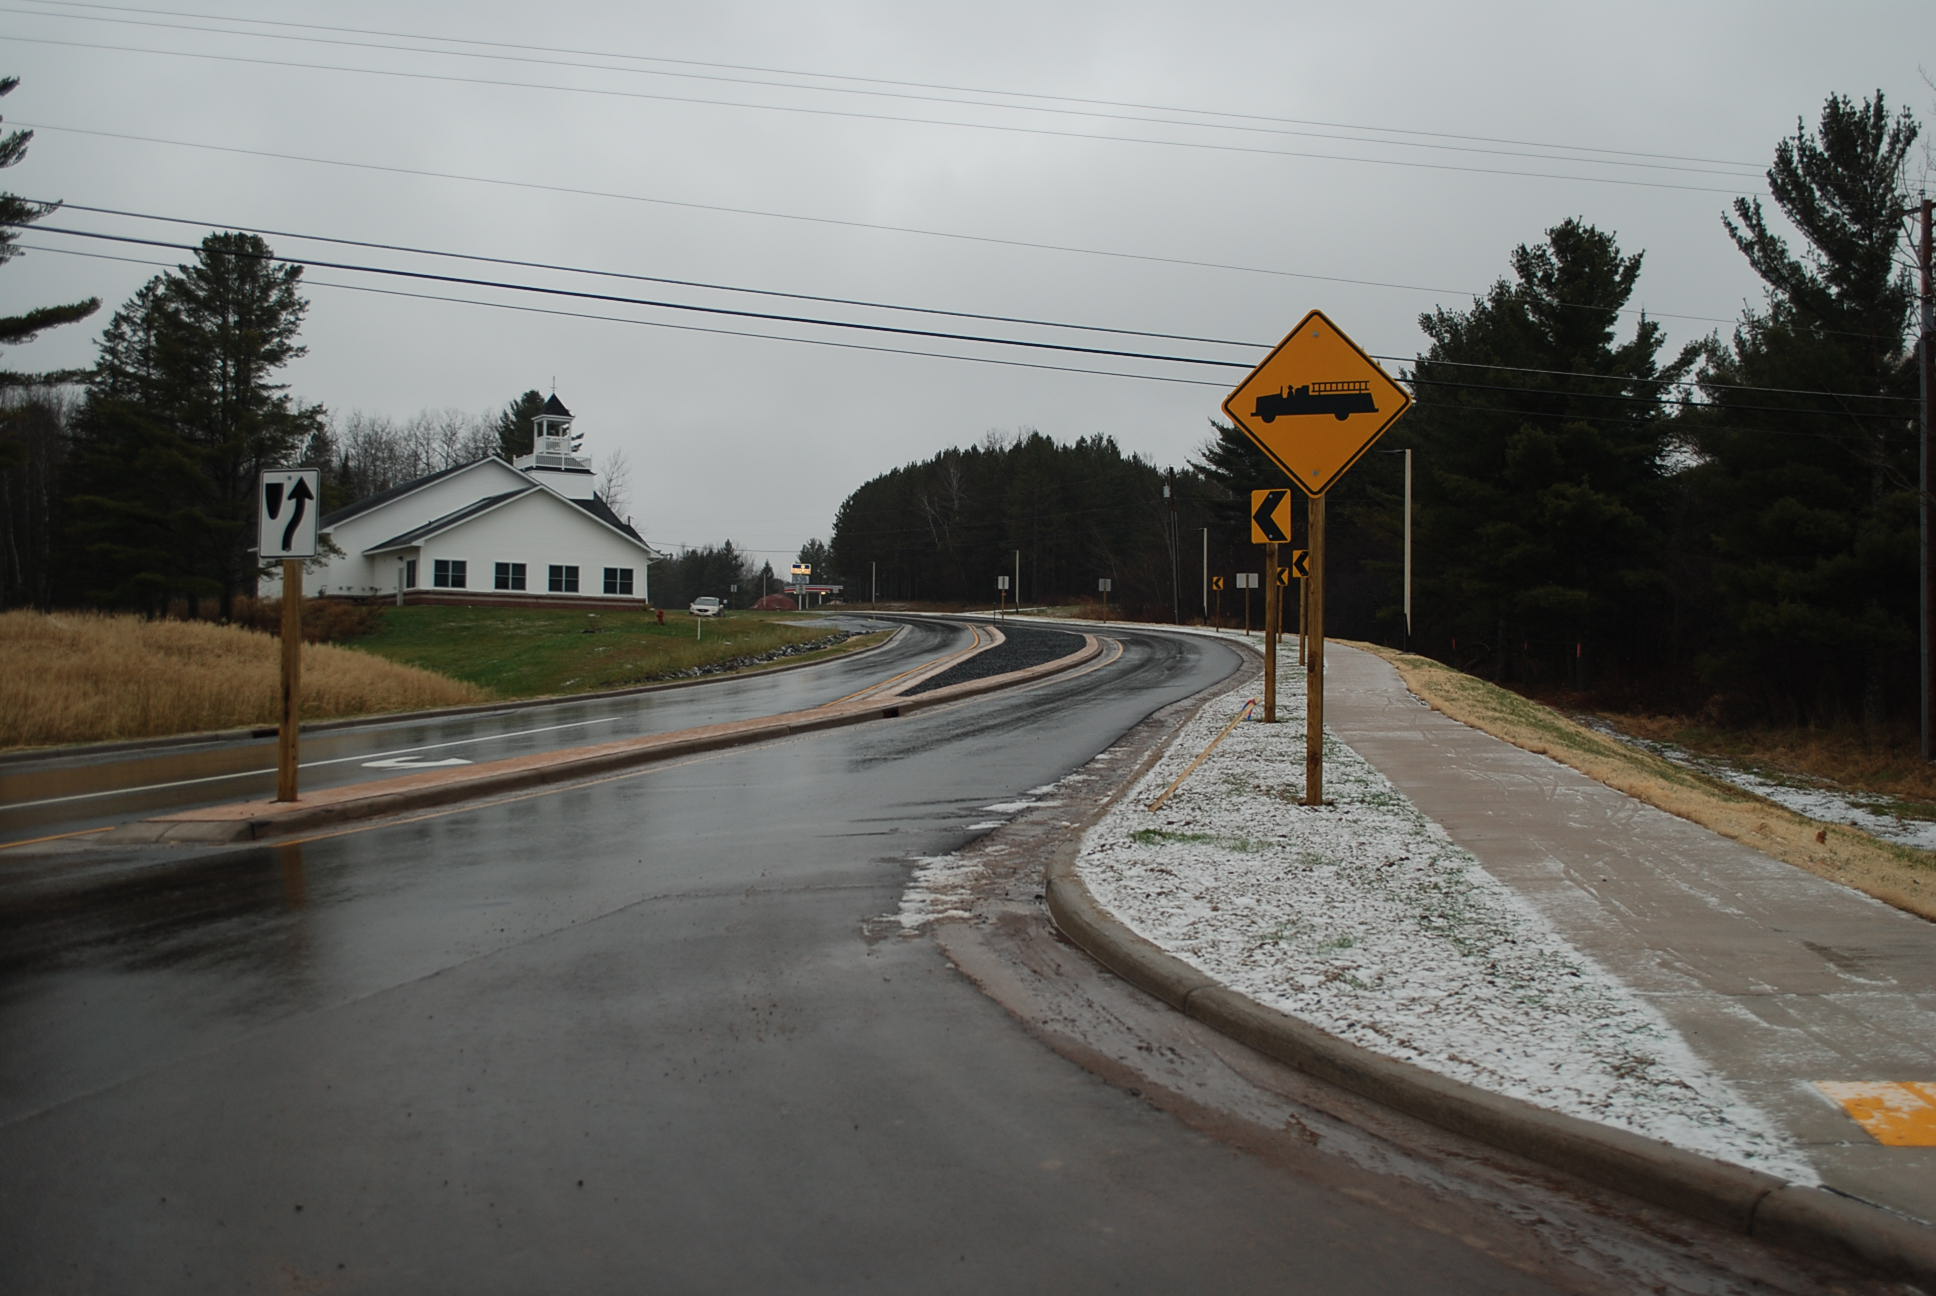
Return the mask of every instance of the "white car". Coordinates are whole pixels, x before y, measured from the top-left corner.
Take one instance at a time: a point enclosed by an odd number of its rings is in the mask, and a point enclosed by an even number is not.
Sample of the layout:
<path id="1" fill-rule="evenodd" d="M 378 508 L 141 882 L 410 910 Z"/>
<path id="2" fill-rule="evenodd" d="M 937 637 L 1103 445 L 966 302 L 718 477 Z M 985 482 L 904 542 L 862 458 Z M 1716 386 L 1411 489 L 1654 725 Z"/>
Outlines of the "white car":
<path id="1" fill-rule="evenodd" d="M 692 615 L 699 617 L 716 617 L 722 615 L 725 608 L 725 601 L 713 596 L 702 596 L 694 600 L 689 609 Z"/>

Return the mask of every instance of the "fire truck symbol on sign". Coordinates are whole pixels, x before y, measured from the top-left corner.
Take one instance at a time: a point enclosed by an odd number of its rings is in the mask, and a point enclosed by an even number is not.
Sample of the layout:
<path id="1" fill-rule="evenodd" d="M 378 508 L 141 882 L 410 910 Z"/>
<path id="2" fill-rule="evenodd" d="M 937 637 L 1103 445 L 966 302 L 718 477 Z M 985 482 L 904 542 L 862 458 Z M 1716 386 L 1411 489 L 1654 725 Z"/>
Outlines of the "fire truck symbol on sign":
<path id="1" fill-rule="evenodd" d="M 1222 404 L 1233 423 L 1300 487 L 1313 497 L 1327 491 L 1409 407 L 1410 397 L 1321 312 L 1311 311 Z"/>
<path id="2" fill-rule="evenodd" d="M 1377 413 L 1369 379 L 1311 383 L 1257 396 L 1253 414 L 1267 424 L 1279 416 L 1329 414 L 1341 422 L 1355 413 Z"/>

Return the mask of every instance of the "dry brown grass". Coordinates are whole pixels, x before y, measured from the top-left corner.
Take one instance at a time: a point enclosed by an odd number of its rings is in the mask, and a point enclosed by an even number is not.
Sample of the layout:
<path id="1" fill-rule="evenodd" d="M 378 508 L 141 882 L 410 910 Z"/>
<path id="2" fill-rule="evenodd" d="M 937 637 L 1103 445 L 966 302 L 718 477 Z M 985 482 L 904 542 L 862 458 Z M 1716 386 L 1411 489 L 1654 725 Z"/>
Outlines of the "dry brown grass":
<path id="1" fill-rule="evenodd" d="M 277 638 L 241 627 L 182 621 L 148 621 L 134 616 L 16 611 L 0 614 L 0 748 L 139 738 L 275 724 L 280 710 L 280 647 Z M 306 644 L 302 658 L 302 717 L 309 720 L 458 705 L 487 699 L 482 689 L 349 649 Z"/>
<path id="2" fill-rule="evenodd" d="M 1802 775 L 1873 794 L 1912 801 L 1936 802 L 1936 765 L 1921 759 L 1917 734 L 1911 729 L 1880 739 L 1853 726 L 1841 729 L 1721 730 L 1687 717 L 1607 713 L 1604 718 L 1626 733 L 1747 764 Z"/>
<path id="3" fill-rule="evenodd" d="M 1801 868 L 1843 884 L 1918 916 L 1936 921 L 1936 855 L 1883 841 L 1849 826 L 1814 820 L 1750 793 L 1595 732 L 1542 705 L 1428 659 L 1368 644 L 1353 644 L 1391 661 L 1411 690 L 1439 712 L 1528 750 L 1554 758 L 1609 786 Z"/>

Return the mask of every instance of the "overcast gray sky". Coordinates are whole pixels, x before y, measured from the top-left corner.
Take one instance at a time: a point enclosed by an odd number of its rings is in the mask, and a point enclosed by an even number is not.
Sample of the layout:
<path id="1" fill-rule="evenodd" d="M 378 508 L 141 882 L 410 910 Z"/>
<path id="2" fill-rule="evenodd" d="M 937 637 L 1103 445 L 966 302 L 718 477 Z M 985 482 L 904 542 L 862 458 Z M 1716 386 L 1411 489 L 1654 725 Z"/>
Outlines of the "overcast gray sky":
<path id="1" fill-rule="evenodd" d="M 285 254 L 698 305 L 1255 364 L 1308 309 L 1320 308 L 1392 372 L 1423 346 L 1418 314 L 1461 307 L 1506 272 L 1509 249 L 1576 215 L 1647 255 L 1637 300 L 1678 342 L 1723 329 L 1761 292 L 1719 222 L 1733 195 L 1759 192 L 1776 144 L 1838 91 L 1935 115 L 1936 7 L 1925 0 L 1699 3 L 1157 3 L 1147 0 L 511 2 L 196 0 L 118 6 L 0 0 L 4 72 L 23 79 L 0 113 L 37 133 L 28 158 L 0 179 L 13 193 L 196 222 L 192 225 L 64 210 L 43 224 L 192 244 L 212 228 L 257 228 Z M 1160 465 L 1182 465 L 1245 370 L 949 342 L 310 268 L 305 357 L 286 372 L 301 399 L 403 419 L 425 409 L 495 410 L 525 389 L 557 390 L 595 457 L 625 450 L 635 525 L 660 546 L 733 542 L 783 562 L 870 476 L 997 431 L 1036 428 L 1062 441 L 1102 432 Z M 177 264 L 186 254 L 33 231 L 0 279 L 6 311 L 99 295 L 102 314 L 7 356 L 16 369 L 88 364 L 105 318 L 161 267 L 76 252 Z M 302 241 L 301 233 L 741 288 L 1220 340 L 1243 345 L 1087 333 L 482 264 Z M 985 357 L 1002 365 L 854 347 Z"/>

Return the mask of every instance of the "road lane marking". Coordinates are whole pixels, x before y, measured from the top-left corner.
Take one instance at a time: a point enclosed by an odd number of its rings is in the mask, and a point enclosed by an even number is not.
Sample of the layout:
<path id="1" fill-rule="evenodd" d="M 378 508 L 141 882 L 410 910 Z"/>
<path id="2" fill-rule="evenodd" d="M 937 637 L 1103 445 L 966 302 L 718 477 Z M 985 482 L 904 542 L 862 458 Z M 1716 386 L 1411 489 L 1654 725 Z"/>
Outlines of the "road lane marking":
<path id="1" fill-rule="evenodd" d="M 971 644 L 951 654 L 944 654 L 832 701 L 829 705 L 837 705 L 882 692 L 914 675 L 966 659 L 982 647 L 983 627 L 970 625 L 973 636 Z"/>
<path id="2" fill-rule="evenodd" d="M 69 838 L 112 831 L 114 825 L 55 834 L 29 839 L 0 843 L 0 850 L 61 840 Z"/>
<path id="3" fill-rule="evenodd" d="M 401 756 L 388 759 L 365 761 L 362 767 L 377 769 L 425 769 L 469 765 L 475 763 L 465 758 L 453 757 L 437 760 L 425 759 L 413 756 Z"/>
<path id="4" fill-rule="evenodd" d="M 299 768 L 310 769 L 332 765 L 411 755 L 417 753 L 613 722 L 621 717 L 604 717 L 594 719 L 489 735 L 384 752 L 366 753 L 326 760 L 301 762 Z M 147 792 L 272 775 L 277 772 L 273 766 L 262 770 L 244 771 L 143 785 L 136 785 L 29 801 L 11 803 L 8 809 L 21 809 L 121 795 L 134 795 Z"/>

